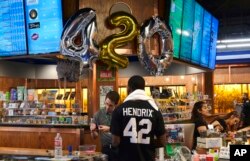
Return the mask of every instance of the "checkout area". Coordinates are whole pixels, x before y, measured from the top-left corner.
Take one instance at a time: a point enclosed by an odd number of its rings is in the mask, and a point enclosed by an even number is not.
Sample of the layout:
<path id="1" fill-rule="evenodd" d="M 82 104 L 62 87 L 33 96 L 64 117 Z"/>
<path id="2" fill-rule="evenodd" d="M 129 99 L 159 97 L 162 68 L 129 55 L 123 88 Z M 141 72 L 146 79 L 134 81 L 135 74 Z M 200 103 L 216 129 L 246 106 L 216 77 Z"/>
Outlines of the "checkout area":
<path id="1" fill-rule="evenodd" d="M 29 124 L 24 125 L 18 124 L 12 124 L 10 125 L 2 123 L 0 129 L 0 160 L 53 160 L 54 154 L 54 136 L 59 132 L 63 139 L 63 160 L 96 160 L 103 161 L 107 160 L 106 156 L 100 152 L 100 144 L 98 140 L 92 139 L 87 125 L 41 125 Z M 194 161 L 199 161 L 205 158 L 213 158 L 213 161 L 220 160 L 229 160 L 230 156 L 229 150 L 230 144 L 245 145 L 250 143 L 250 127 L 245 128 L 240 130 L 232 137 L 210 131 L 197 139 L 197 146 L 196 153 L 191 154 L 191 151 L 193 143 L 194 128 L 195 128 L 194 124 L 190 122 L 180 123 L 165 124 L 167 138 L 167 142 L 163 153 L 165 160 L 163 161 L 173 161 L 172 159 L 180 161 L 185 161 L 191 159 Z M 90 152 L 87 152 L 81 148 L 84 145 L 94 145 L 94 149 Z M 161 161 L 157 158 L 160 158 L 159 154 L 155 160 Z M 186 160 L 185 160 L 181 157 L 186 157 Z M 71 146 L 71 150 L 69 150 L 69 146 Z M 19 135 L 15 134 L 19 133 Z"/>
<path id="2" fill-rule="evenodd" d="M 2 147 L 0 147 L 0 159 L 3 160 L 12 160 L 16 161 L 29 160 L 48 160 L 46 161 L 53 160 L 58 160 L 54 158 L 54 150 L 42 149 L 21 148 Z M 101 153 L 97 152 L 91 152 L 76 151 L 72 151 L 72 153 L 64 150 L 63 153 L 63 157 L 59 159 L 60 160 L 66 161 L 71 160 L 80 160 L 85 161 L 94 160 L 105 161 L 107 160 L 107 156 Z"/>
<path id="3" fill-rule="evenodd" d="M 206 133 L 197 138 L 197 146 L 195 151 L 191 151 L 193 143 L 193 138 L 195 125 L 192 123 L 182 123 L 178 124 L 170 124 L 172 125 L 167 124 L 165 125 L 167 136 L 167 143 L 165 149 L 165 160 L 172 161 L 172 159 L 180 161 L 192 160 L 193 161 L 205 161 L 209 160 L 216 161 L 229 161 L 231 156 L 230 155 L 230 147 L 231 149 L 231 154 L 233 149 L 237 148 L 242 146 L 243 147 L 250 150 L 250 127 L 247 127 L 234 132 L 234 134 L 219 133 L 212 129 L 208 129 Z"/>

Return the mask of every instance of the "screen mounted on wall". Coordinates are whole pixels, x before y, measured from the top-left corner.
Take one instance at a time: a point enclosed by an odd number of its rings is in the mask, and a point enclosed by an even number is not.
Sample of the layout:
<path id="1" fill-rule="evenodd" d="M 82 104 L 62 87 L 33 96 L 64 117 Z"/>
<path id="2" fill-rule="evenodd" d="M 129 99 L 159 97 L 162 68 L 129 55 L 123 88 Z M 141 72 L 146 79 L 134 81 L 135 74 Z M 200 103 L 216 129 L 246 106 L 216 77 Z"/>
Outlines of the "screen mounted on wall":
<path id="1" fill-rule="evenodd" d="M 194 0 L 185 0 L 183 6 L 183 16 L 182 23 L 181 42 L 180 55 L 180 59 L 187 61 L 190 61 L 191 59 L 192 46 L 193 40 L 193 34 L 194 16 L 194 11 L 195 5 Z"/>
<path id="2" fill-rule="evenodd" d="M 173 2 L 170 9 L 170 11 L 169 24 L 172 29 L 173 40 L 174 44 L 174 56 L 175 58 L 179 58 L 180 53 L 180 48 L 181 32 L 182 20 L 182 16 L 183 0 L 175 0 L 174 4 Z"/>
<path id="3" fill-rule="evenodd" d="M 50 53 L 59 52 L 60 48 L 60 39 L 63 28 L 62 19 L 62 4 L 61 0 L 1 0 L 0 5 L 0 56 L 3 57 L 23 55 L 32 54 L 46 54 Z"/>
<path id="4" fill-rule="evenodd" d="M 45 53 L 58 52 L 60 49 L 60 42 L 61 34 L 63 29 L 62 18 L 62 7 L 61 0 L 25 0 L 26 22 L 27 31 L 28 49 L 29 49 L 28 53 L 31 54 L 41 54 Z"/>
<path id="5" fill-rule="evenodd" d="M 216 44 L 218 32 L 218 20 L 214 17 L 199 4 L 194 0 L 171 0 L 169 14 L 168 18 L 169 20 L 169 24 L 172 30 L 173 35 L 174 51 L 174 58 L 190 63 L 192 63 L 206 68 L 213 69 L 215 68 L 216 48 Z"/>
<path id="6" fill-rule="evenodd" d="M 27 52 L 26 42 L 25 23 L 23 3 L 23 0 L 8 0 L 10 1 L 4 0 L 6 1 L 0 1 L 0 56 L 6 56 L 25 55 Z"/>

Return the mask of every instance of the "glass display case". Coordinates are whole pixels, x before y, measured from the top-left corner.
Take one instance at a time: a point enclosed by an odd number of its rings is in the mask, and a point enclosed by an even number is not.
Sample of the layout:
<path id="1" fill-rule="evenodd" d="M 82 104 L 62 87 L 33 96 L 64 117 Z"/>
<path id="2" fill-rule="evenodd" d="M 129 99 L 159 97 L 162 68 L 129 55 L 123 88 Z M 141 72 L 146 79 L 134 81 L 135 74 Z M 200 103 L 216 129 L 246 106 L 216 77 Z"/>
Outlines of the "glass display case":
<path id="1" fill-rule="evenodd" d="M 155 99 L 156 102 L 163 116 L 164 122 L 167 123 L 179 121 L 189 120 L 191 119 L 191 115 L 192 107 L 189 106 L 189 100 L 185 99 L 173 99 L 169 98 L 171 99 Z"/>
<path id="2" fill-rule="evenodd" d="M 43 104 L 31 102 L 22 102 L 20 106 L 19 103 L 8 103 L 6 108 L 2 108 L 1 113 L 1 123 L 16 124 L 45 124 L 60 125 L 64 124 L 71 125 L 88 125 L 88 118 L 87 114 L 83 113 L 80 108 L 77 104 L 74 105 L 70 112 L 66 110 L 66 105 L 62 104 L 50 104 L 50 106 L 46 106 Z"/>

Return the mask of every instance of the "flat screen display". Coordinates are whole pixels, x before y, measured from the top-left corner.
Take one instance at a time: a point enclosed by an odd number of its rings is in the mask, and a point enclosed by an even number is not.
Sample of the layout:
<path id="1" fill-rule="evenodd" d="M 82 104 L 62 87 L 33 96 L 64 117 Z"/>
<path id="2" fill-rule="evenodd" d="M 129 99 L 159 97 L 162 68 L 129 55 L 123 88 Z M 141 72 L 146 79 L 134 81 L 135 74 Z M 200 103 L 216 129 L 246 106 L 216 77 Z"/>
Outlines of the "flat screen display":
<path id="1" fill-rule="evenodd" d="M 169 16 L 169 24 L 172 30 L 173 37 L 174 51 L 174 58 L 175 58 L 207 68 L 214 69 L 215 65 L 216 49 L 216 44 L 218 32 L 218 20 L 215 18 L 198 3 L 194 0 L 171 0 Z"/>
<path id="2" fill-rule="evenodd" d="M 211 23 L 212 18 L 211 14 L 206 11 L 204 11 L 203 29 L 202 38 L 202 45 L 201 56 L 201 60 L 200 65 L 206 67 L 208 67 L 209 61 L 210 48 L 211 40 L 210 42 L 211 36 L 210 38 L 211 32 Z"/>
<path id="3" fill-rule="evenodd" d="M 201 52 L 202 36 L 203 22 L 203 18 L 204 10 L 197 2 L 195 5 L 194 23 L 193 36 L 192 47 L 192 51 L 191 62 L 196 64 L 200 64 Z"/>
<path id="4" fill-rule="evenodd" d="M 62 7 L 61 0 L 25 0 L 26 20 L 27 34 L 28 46 L 28 50 L 29 54 L 41 54 L 45 53 L 58 52 L 60 49 L 60 42 L 61 34 L 63 29 L 62 18 Z"/>
<path id="5" fill-rule="evenodd" d="M 0 3 L 0 52 L 0 56 L 10 56 L 23 55 L 27 54 L 26 38 L 24 12 L 23 4 L 23 0 L 1 0 Z"/>
<path id="6" fill-rule="evenodd" d="M 210 69 L 215 69 L 216 55 L 216 46 L 217 42 L 218 28 L 219 23 L 217 19 L 213 17 L 212 18 L 211 34 L 210 36 L 211 36 L 210 40 L 211 42 L 210 51 L 209 66 Z"/>
<path id="7" fill-rule="evenodd" d="M 182 25 L 182 18 L 183 4 L 183 0 L 171 0 L 170 16 L 169 20 L 170 18 L 169 24 L 172 30 L 173 39 L 174 43 L 174 55 L 172 55 L 176 58 L 179 58 L 180 46 L 181 31 Z"/>
<path id="8" fill-rule="evenodd" d="M 185 0 L 183 6 L 183 14 L 181 38 L 181 39 L 180 58 L 187 61 L 190 61 L 191 59 L 192 48 L 193 34 L 194 17 L 195 1 L 193 0 Z"/>

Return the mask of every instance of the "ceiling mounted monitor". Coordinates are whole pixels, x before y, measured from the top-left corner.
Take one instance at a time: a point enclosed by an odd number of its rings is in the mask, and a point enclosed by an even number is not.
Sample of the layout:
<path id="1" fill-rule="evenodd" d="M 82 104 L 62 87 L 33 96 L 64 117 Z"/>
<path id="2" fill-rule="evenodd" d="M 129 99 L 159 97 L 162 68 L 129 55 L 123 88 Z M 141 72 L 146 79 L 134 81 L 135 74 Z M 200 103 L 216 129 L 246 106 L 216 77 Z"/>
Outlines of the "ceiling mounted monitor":
<path id="1" fill-rule="evenodd" d="M 45 54 L 59 52 L 60 50 L 60 41 L 63 28 L 62 17 L 62 7 L 61 0 L 25 0 L 26 22 L 27 31 L 28 49 L 28 53 L 33 55 L 34 54 Z"/>
<path id="2" fill-rule="evenodd" d="M 13 1 L 0 1 L 0 56 L 4 57 L 9 56 L 23 55 L 27 54 L 26 38 L 25 25 L 24 11 L 23 4 L 23 0 L 17 0 Z"/>
<path id="3" fill-rule="evenodd" d="M 174 58 L 179 60 L 210 69 L 214 69 L 215 67 L 216 48 L 216 44 L 218 32 L 218 20 L 213 16 L 194 0 L 171 0 L 170 5 L 169 3 L 170 8 L 167 17 L 169 20 L 169 24 L 172 30 L 174 47 Z"/>

